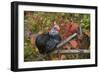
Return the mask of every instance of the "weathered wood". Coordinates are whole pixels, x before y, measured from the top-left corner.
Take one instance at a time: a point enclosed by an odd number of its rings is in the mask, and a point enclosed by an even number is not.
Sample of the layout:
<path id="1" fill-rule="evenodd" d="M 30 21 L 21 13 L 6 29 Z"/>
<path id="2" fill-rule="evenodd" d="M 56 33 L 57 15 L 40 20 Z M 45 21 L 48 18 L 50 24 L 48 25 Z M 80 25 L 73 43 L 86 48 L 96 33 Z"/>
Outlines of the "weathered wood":
<path id="1" fill-rule="evenodd" d="M 70 50 L 61 50 L 60 49 L 59 54 L 63 53 L 61 54 L 69 54 L 74 53 L 72 54 L 81 53 L 79 54 L 83 53 L 87 53 L 86 54 L 90 53 L 90 50 L 82 49 L 74 49 L 76 50 L 72 49 Z M 49 55 L 40 55 L 42 54 L 38 55 L 38 59 L 37 57 L 36 61 L 41 60 L 46 60 L 44 58 L 48 56 Z M 58 50 L 57 50 L 52 53 L 54 54 L 58 54 Z"/>
<path id="2" fill-rule="evenodd" d="M 66 44 L 68 42 L 73 38 L 78 35 L 76 34 L 78 33 L 75 33 L 69 37 L 57 45 L 57 48 L 59 48 Z"/>
<path id="3" fill-rule="evenodd" d="M 90 53 L 90 50 L 82 49 L 74 49 L 76 50 L 73 49 L 71 50 L 60 50 L 60 53 Z M 57 53 L 58 51 L 57 50 L 52 53 Z"/>

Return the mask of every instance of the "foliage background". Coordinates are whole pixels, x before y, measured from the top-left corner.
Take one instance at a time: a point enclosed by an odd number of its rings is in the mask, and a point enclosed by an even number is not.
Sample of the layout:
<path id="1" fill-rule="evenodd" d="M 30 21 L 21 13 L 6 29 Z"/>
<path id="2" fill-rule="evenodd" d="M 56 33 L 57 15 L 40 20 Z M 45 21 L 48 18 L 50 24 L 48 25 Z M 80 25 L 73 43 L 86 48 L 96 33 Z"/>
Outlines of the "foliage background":
<path id="1" fill-rule="evenodd" d="M 53 21 L 56 21 L 59 26 L 61 26 L 59 25 L 63 22 L 69 22 L 73 21 L 73 22 L 78 24 L 82 27 L 82 31 L 85 32 L 90 32 L 90 14 L 72 13 L 62 13 L 58 12 L 60 13 L 54 12 L 43 12 L 37 11 L 39 12 L 35 11 L 25 11 L 24 14 L 24 61 L 37 61 L 37 59 L 36 59 L 38 56 L 38 50 L 35 45 L 35 37 L 39 34 L 43 32 L 47 32 L 48 30 L 52 25 Z M 74 53 L 68 54 L 66 53 L 62 55 L 62 59 L 68 59 L 66 60 L 73 59 L 84 59 L 89 58 L 90 54 L 83 54 L 77 53 L 79 54 L 72 54 Z M 58 54 L 51 54 L 51 60 L 58 60 L 57 55 Z M 64 32 L 63 28 L 61 31 L 62 32 Z M 48 58 L 45 58 L 45 60 L 48 60 Z M 29 35 L 32 34 L 31 36 Z"/>

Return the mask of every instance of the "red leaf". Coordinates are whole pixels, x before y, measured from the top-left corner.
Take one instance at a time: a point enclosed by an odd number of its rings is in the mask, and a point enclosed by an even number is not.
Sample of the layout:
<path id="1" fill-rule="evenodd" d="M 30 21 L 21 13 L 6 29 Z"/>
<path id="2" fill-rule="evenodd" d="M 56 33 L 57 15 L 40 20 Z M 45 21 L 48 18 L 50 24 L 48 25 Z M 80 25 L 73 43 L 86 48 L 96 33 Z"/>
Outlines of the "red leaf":
<path id="1" fill-rule="evenodd" d="M 79 43 L 75 40 L 70 40 L 72 41 L 69 41 L 73 48 L 77 48 L 78 44 Z"/>

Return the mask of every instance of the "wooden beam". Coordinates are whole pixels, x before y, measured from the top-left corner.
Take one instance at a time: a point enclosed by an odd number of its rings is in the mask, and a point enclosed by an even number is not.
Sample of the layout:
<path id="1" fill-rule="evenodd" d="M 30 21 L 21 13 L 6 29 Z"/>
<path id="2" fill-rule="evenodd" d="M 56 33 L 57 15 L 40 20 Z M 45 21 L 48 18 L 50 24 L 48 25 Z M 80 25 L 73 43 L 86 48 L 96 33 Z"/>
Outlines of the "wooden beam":
<path id="1" fill-rule="evenodd" d="M 62 53 L 90 53 L 90 50 L 82 49 L 74 49 L 76 50 L 72 49 L 70 50 L 60 50 L 59 52 Z M 55 50 L 57 51 L 54 51 L 54 53 L 57 53 L 59 51 Z"/>
<path id="2" fill-rule="evenodd" d="M 63 46 L 76 36 L 77 36 L 77 33 L 75 33 L 69 37 L 68 38 L 64 40 L 55 47 L 59 48 Z"/>

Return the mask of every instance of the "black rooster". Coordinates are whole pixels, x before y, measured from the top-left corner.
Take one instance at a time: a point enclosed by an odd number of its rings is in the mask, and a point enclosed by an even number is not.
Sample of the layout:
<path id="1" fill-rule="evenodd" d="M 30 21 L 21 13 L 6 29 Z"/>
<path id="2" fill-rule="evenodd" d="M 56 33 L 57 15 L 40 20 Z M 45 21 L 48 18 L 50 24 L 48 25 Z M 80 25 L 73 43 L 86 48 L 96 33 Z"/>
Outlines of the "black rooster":
<path id="1" fill-rule="evenodd" d="M 60 43 L 61 39 L 60 35 L 59 34 L 60 29 L 58 25 L 54 25 L 53 27 L 49 32 L 41 34 L 36 37 L 36 42 L 35 40 L 36 45 L 39 50 L 40 53 L 43 54 L 48 54 L 55 50 L 56 48 L 57 50 L 56 45 Z"/>

